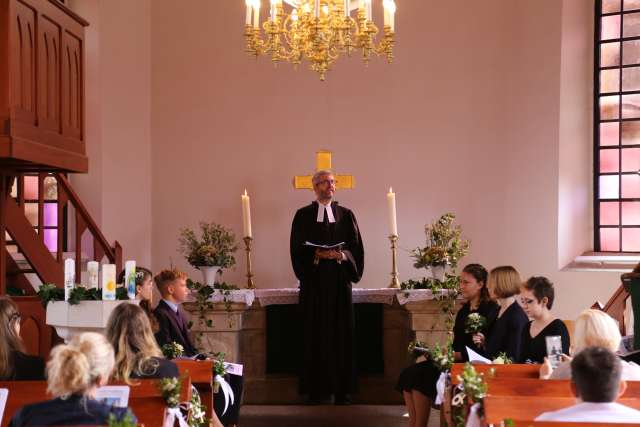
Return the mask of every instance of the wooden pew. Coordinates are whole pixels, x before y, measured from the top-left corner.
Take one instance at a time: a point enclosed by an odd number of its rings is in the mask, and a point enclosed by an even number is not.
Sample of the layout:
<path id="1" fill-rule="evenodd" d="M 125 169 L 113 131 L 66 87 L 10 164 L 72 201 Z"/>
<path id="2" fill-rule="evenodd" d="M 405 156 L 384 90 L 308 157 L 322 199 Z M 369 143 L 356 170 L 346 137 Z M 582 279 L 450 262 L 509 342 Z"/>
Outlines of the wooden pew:
<path id="1" fill-rule="evenodd" d="M 529 378 L 506 378 L 484 378 L 488 386 L 487 393 L 491 395 L 512 396 L 525 396 L 556 397 L 575 397 L 571 391 L 570 380 L 544 380 Z M 631 398 L 640 399 L 640 381 L 627 381 L 627 388 L 624 394 L 621 398 Z"/>
<path id="2" fill-rule="evenodd" d="M 498 424 L 506 419 L 520 420 L 523 422 L 532 422 L 536 417 L 545 412 L 554 411 L 571 406 L 575 405 L 576 401 L 575 397 L 552 397 L 542 396 L 538 397 L 530 396 L 496 395 L 489 394 L 484 399 L 485 421 L 488 424 Z M 634 398 L 621 398 L 616 402 L 640 410 L 640 399 Z"/>
<path id="3" fill-rule="evenodd" d="M 608 427 L 640 427 L 640 423 L 615 423 L 607 422 L 606 424 L 600 423 L 574 422 L 562 422 L 540 421 L 533 421 L 513 420 L 514 427 L 602 427 L 605 425 Z"/>
<path id="4" fill-rule="evenodd" d="M 188 376 L 191 378 L 191 382 L 198 391 L 202 402 L 207 407 L 207 417 L 211 418 L 215 417 L 213 401 L 214 398 L 212 385 L 213 381 L 213 361 L 209 360 L 205 360 L 199 361 L 183 359 L 176 359 L 172 361 L 177 365 L 181 376 Z"/>
<path id="5" fill-rule="evenodd" d="M 477 373 L 484 373 L 486 379 L 490 378 L 489 371 L 494 368 L 494 378 L 539 378 L 539 373 L 540 365 L 536 364 L 510 364 L 506 365 L 500 364 L 475 364 L 473 365 Z M 457 385 L 459 382 L 457 377 L 462 374 L 465 363 L 454 363 L 451 370 L 451 381 L 453 385 Z"/>
<path id="6" fill-rule="evenodd" d="M 137 418 L 139 423 L 149 427 L 162 425 L 164 418 L 165 402 L 158 386 L 158 380 L 137 380 L 136 384 L 130 386 L 129 406 Z M 17 410 L 28 404 L 49 400 L 51 396 L 47 394 L 47 381 L 0 381 L 0 388 L 9 388 L 9 393 L 2 422 L 2 427 L 8 426 L 10 420 Z M 183 378 L 181 392 L 181 401 L 191 400 L 191 381 L 189 377 Z M 110 383 L 110 385 L 127 385 L 122 383 Z"/>

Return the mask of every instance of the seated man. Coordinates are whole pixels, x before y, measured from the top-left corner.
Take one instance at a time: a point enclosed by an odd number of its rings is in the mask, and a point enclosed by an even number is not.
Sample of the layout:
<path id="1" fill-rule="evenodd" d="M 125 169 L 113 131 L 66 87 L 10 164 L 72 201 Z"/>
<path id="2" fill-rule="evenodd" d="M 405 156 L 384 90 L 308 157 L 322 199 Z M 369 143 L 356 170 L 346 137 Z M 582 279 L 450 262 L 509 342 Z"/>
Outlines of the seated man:
<path id="1" fill-rule="evenodd" d="M 640 411 L 615 403 L 616 399 L 623 394 L 626 389 L 626 382 L 621 380 L 621 364 L 619 358 L 612 352 L 601 347 L 587 347 L 576 355 L 571 362 L 571 387 L 578 400 L 576 405 L 556 411 L 544 413 L 537 417 L 536 421 L 592 422 L 640 423 Z"/>

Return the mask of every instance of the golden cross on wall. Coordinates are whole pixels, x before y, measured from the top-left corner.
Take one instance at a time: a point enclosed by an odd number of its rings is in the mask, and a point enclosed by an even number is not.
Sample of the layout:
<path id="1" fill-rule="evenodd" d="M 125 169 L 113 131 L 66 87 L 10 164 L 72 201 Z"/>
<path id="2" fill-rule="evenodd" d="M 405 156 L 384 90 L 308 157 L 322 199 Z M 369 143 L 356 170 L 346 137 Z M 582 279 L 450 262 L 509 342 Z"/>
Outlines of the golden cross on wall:
<path id="1" fill-rule="evenodd" d="M 323 170 L 332 170 L 332 151 L 321 150 L 316 153 L 316 171 Z M 355 187 L 355 178 L 351 175 L 344 175 L 334 174 L 336 182 L 336 189 L 351 189 Z M 305 175 L 303 176 L 295 176 L 293 182 L 295 189 L 309 189 L 313 190 L 312 175 Z"/>

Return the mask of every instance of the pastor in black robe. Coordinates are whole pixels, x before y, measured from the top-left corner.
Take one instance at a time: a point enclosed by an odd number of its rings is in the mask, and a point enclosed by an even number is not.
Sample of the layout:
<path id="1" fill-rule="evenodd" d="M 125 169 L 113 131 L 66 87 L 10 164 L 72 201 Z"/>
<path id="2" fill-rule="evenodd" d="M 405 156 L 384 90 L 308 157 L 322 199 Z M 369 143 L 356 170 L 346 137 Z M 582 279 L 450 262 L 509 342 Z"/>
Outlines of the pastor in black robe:
<path id="1" fill-rule="evenodd" d="M 298 210 L 293 220 L 290 243 L 290 249 L 293 268 L 300 283 L 299 307 L 303 331 L 303 360 L 300 376 L 300 393 L 314 396 L 343 395 L 354 392 L 356 388 L 355 358 L 354 351 L 354 324 L 352 300 L 352 283 L 356 283 L 361 279 L 364 265 L 364 250 L 356 219 L 352 211 L 332 202 L 331 207 L 335 223 L 330 223 L 325 212 L 323 222 L 317 222 L 318 202 L 314 202 Z M 315 244 L 332 245 L 343 242 L 342 250 L 346 259 L 341 261 L 322 259 L 315 263 L 315 248 L 304 246 L 307 241 Z"/>

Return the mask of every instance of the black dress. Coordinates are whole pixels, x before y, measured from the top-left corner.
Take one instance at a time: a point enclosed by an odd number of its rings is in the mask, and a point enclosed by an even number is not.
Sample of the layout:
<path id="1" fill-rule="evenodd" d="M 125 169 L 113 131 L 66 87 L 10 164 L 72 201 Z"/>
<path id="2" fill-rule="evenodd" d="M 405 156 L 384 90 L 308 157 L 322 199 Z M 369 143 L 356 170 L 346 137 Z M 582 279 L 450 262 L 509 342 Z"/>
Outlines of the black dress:
<path id="1" fill-rule="evenodd" d="M 173 361 L 158 357 L 151 357 L 154 361 L 153 364 L 149 364 L 147 369 L 145 368 L 143 373 L 138 373 L 132 370 L 130 377 L 137 379 L 157 379 L 179 377 L 179 371 L 177 366 Z"/>
<path id="2" fill-rule="evenodd" d="M 532 322 L 528 323 L 523 330 L 522 337 L 522 352 L 518 362 L 521 363 L 542 363 L 547 355 L 546 346 L 546 336 L 561 336 L 562 350 L 564 354 L 569 354 L 570 340 L 569 334 L 564 322 L 559 319 L 555 319 L 539 332 L 533 339 L 530 334 L 530 329 Z"/>
<path id="3" fill-rule="evenodd" d="M 135 417 L 128 408 L 117 408 L 107 404 L 91 399 L 87 399 L 78 395 L 73 395 L 66 399 L 57 398 L 52 400 L 27 405 L 20 409 L 12 418 L 8 427 L 77 425 L 106 425 L 110 414 L 114 414 L 117 420 L 121 420 L 125 417 L 127 413 L 131 414 L 133 422 L 137 422 Z"/>
<path id="4" fill-rule="evenodd" d="M 15 381 L 30 380 L 45 380 L 45 363 L 43 359 L 37 356 L 28 355 L 18 351 L 12 351 L 11 355 L 13 366 L 13 373 L 10 379 Z"/>
<path id="5" fill-rule="evenodd" d="M 299 387 L 301 393 L 324 397 L 331 394 L 342 395 L 354 392 L 356 387 L 354 340 L 354 319 L 352 301 L 352 283 L 356 283 L 361 279 L 364 266 L 364 249 L 356 219 L 352 211 L 332 202 L 330 208 L 336 222 L 330 223 L 325 212 L 324 222 L 317 222 L 318 201 L 296 211 L 292 224 L 290 243 L 290 250 L 293 269 L 300 282 L 299 304 L 298 308 L 303 331 L 302 360 Z M 325 259 L 315 260 L 315 249 L 306 245 L 307 241 L 315 244 L 332 245 L 344 242 L 342 250 L 346 258 L 342 261 Z"/>
<path id="6" fill-rule="evenodd" d="M 468 316 L 472 313 L 478 313 L 487 319 L 487 330 L 490 330 L 497 316 L 500 307 L 493 301 L 482 302 L 476 310 L 471 310 L 469 303 L 464 304 L 457 313 L 453 330 L 454 332 L 453 351 L 460 352 L 464 360 L 468 360 L 468 358 L 465 346 L 468 346 L 475 351 L 480 351 L 473 342 L 472 338 L 472 334 L 465 333 L 465 323 Z M 441 372 L 428 360 L 409 366 L 401 372 L 396 388 L 400 392 L 416 390 L 428 397 L 434 399 L 436 395 L 436 384 Z"/>
<path id="7" fill-rule="evenodd" d="M 493 359 L 503 352 L 513 361 L 518 361 L 521 355 L 522 349 L 522 336 L 523 330 L 529 322 L 528 318 L 524 311 L 518 303 L 514 301 L 495 322 L 489 334 L 486 339 L 485 351 L 483 352 L 488 359 Z"/>

